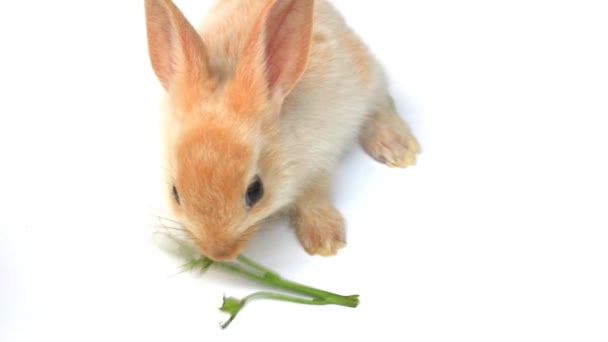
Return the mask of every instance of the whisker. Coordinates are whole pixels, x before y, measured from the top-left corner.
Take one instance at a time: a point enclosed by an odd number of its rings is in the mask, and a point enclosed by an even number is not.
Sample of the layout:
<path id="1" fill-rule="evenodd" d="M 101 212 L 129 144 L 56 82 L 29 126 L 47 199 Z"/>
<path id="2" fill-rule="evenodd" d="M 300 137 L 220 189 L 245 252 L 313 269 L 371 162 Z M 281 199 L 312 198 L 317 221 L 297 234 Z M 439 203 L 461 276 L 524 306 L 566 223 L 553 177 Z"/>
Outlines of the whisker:
<path id="1" fill-rule="evenodd" d="M 184 267 L 183 269 L 178 272 L 177 272 L 174 274 L 168 275 L 167 278 L 171 278 L 177 276 L 186 272 L 190 270 L 189 269 Z"/>
<path id="2" fill-rule="evenodd" d="M 173 240 L 182 241 L 193 241 L 191 237 L 189 235 L 185 234 L 176 234 L 169 232 L 162 232 L 160 231 L 156 233 L 158 233 Z"/>
<path id="3" fill-rule="evenodd" d="M 175 220 L 165 217 L 158 215 L 152 215 L 155 216 L 161 223 L 165 221 L 177 224 L 182 227 L 184 226 L 183 223 L 179 222 L 180 221 Z"/>
<path id="4" fill-rule="evenodd" d="M 184 228 L 167 226 L 165 225 L 160 224 L 158 225 L 152 225 L 151 228 L 156 229 L 166 229 L 174 231 L 184 232 L 184 233 L 188 231 L 184 229 Z"/>
<path id="5" fill-rule="evenodd" d="M 187 234 L 175 234 L 171 232 L 165 231 L 164 232 L 160 231 L 156 233 L 163 235 L 166 238 L 176 241 L 186 242 L 187 241 L 191 242 L 195 241 L 191 235 Z"/>

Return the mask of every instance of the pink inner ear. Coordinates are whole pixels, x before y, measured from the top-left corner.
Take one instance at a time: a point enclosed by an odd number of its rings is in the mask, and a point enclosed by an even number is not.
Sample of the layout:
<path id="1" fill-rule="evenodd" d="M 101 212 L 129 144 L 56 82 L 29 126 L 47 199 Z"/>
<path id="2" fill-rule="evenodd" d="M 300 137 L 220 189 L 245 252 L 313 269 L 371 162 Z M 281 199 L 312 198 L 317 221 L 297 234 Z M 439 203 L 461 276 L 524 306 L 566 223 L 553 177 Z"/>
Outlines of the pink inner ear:
<path id="1" fill-rule="evenodd" d="M 265 24 L 266 52 L 266 67 L 268 84 L 272 93 L 278 92 L 286 95 L 293 87 L 306 67 L 312 28 L 312 20 L 313 0 L 277 0 L 272 6 L 267 16 Z"/>
<path id="2" fill-rule="evenodd" d="M 179 10 L 171 1 L 155 0 L 146 0 L 145 4 L 150 58 L 155 72 L 166 91 L 174 84 L 177 76 L 189 78 L 195 75 L 202 79 L 208 79 L 209 75 L 207 67 L 206 52 L 202 41 L 195 30 Z M 187 80 L 195 83 L 198 79 Z"/>
<path id="3" fill-rule="evenodd" d="M 172 25 L 167 9 L 159 1 L 145 1 L 147 25 L 148 49 L 153 68 L 157 76 L 165 89 L 168 89 L 171 78 L 174 72 L 174 63 L 172 49 L 173 32 Z"/>

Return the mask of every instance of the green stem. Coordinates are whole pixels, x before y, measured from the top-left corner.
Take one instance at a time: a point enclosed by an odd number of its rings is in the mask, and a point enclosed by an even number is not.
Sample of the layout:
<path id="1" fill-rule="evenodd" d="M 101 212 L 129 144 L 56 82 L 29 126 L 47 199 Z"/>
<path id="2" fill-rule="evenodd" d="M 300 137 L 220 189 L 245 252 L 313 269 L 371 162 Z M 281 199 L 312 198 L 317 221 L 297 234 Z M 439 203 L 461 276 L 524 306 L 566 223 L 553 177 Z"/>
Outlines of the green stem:
<path id="1" fill-rule="evenodd" d="M 358 304 L 358 295 L 344 296 L 311 287 L 298 283 L 279 277 L 272 282 L 276 286 L 303 294 L 322 299 L 324 299 L 333 303 L 336 304 L 349 307 L 356 307 Z"/>
<path id="2" fill-rule="evenodd" d="M 246 257 L 240 254 L 237 258 L 238 261 L 252 268 L 261 272 L 266 276 L 276 277 L 280 277 L 278 274 L 271 270 L 261 265 Z"/>
<path id="3" fill-rule="evenodd" d="M 215 266 L 237 273 L 262 283 L 290 291 L 324 300 L 333 304 L 349 307 L 356 307 L 358 304 L 358 295 L 344 296 L 311 287 L 291 281 L 285 279 L 273 272 L 262 272 L 262 274 L 254 273 L 234 263 L 214 263 Z M 258 265 L 255 269 L 260 270 L 265 268 Z"/>
<path id="4" fill-rule="evenodd" d="M 310 305 L 321 305 L 334 304 L 330 302 L 322 299 L 315 298 L 313 299 L 309 299 L 287 295 L 273 292 L 257 292 L 247 296 L 242 299 L 243 304 L 247 301 L 254 299 L 271 299 L 281 301 L 303 304 Z"/>
<path id="5" fill-rule="evenodd" d="M 227 328 L 248 302 L 254 299 L 266 299 L 310 305 L 322 305 L 333 304 L 332 302 L 322 299 L 315 298 L 313 299 L 307 299 L 278 293 L 261 291 L 251 294 L 238 301 L 237 303 L 230 303 L 226 308 L 227 300 L 233 300 L 236 298 L 224 298 L 224 302 L 222 308 L 219 309 L 231 314 L 230 315 L 229 319 L 221 325 L 222 329 Z"/>

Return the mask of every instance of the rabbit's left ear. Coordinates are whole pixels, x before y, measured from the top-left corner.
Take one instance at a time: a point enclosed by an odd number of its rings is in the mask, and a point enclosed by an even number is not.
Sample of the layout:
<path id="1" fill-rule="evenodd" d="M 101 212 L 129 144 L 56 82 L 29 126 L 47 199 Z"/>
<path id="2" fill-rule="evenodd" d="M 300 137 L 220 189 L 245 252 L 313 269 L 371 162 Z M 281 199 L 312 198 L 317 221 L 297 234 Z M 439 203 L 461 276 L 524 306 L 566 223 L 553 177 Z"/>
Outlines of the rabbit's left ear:
<path id="1" fill-rule="evenodd" d="M 209 79 L 207 56 L 206 50 L 202 40 L 196 31 L 176 6 L 169 0 L 145 0 L 145 8 L 149 55 L 154 70 L 163 87 L 168 91 L 179 82 L 193 86 Z"/>
<path id="2" fill-rule="evenodd" d="M 274 0 L 262 13 L 256 23 L 239 61 L 234 82 L 234 92 L 241 95 L 245 92 L 262 93 L 266 95 L 268 100 L 281 102 L 290 93 L 305 70 L 307 65 L 312 33 L 314 5 L 314 0 Z"/>

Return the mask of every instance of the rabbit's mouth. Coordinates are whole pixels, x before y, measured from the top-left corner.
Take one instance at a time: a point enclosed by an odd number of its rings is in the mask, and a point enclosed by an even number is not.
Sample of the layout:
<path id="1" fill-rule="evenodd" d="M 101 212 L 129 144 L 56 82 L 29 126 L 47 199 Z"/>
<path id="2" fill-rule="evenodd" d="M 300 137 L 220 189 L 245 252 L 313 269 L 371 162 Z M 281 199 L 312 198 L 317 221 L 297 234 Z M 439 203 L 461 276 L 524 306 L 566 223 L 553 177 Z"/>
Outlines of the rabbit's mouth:
<path id="1" fill-rule="evenodd" d="M 200 251 L 206 256 L 215 261 L 221 262 L 222 261 L 234 261 L 246 247 L 254 234 L 258 230 L 258 225 L 253 225 L 246 229 L 245 232 L 240 235 L 234 240 L 229 242 L 227 241 L 222 241 L 211 245 L 202 243 L 201 241 L 197 241 L 197 245 Z"/>
<path id="2" fill-rule="evenodd" d="M 203 246 L 199 243 L 197 243 L 197 247 L 202 254 L 215 261 L 220 262 L 233 261 L 239 256 L 242 251 L 246 246 L 248 241 L 243 241 L 239 240 L 234 243 L 228 244 L 218 244 L 211 246 Z"/>

